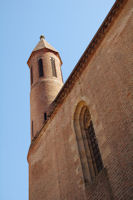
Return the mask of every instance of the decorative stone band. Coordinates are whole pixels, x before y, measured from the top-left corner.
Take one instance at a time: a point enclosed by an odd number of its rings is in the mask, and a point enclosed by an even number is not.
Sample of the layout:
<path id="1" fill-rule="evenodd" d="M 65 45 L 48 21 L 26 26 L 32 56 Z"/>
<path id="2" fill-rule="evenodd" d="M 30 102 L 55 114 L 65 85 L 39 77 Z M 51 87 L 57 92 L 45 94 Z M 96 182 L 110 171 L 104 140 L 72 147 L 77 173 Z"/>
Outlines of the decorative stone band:
<path id="1" fill-rule="evenodd" d="M 46 127 L 46 124 L 48 124 L 54 116 L 57 111 L 57 110 L 62 103 L 73 87 L 74 85 L 81 75 L 81 74 L 94 54 L 102 41 L 105 35 L 106 34 L 116 18 L 128 0 L 116 0 L 116 1 L 112 8 L 94 37 L 85 51 L 79 61 L 70 75 L 66 82 L 57 96 L 51 105 L 51 111 L 48 116 L 48 118 L 41 129 L 32 140 L 31 145 L 29 151 L 30 151 L 37 138 L 41 138 L 40 137 L 43 131 L 41 130 L 44 129 L 45 131 Z"/>

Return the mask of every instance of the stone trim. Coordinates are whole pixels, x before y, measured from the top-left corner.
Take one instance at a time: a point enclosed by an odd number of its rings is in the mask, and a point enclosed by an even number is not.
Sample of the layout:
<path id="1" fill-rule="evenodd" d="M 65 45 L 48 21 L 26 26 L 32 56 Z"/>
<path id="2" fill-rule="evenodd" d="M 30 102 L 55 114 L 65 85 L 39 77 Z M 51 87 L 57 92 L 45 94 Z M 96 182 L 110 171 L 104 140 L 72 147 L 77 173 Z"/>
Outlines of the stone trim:
<path id="1" fill-rule="evenodd" d="M 40 138 L 42 134 L 42 129 L 44 133 L 44 131 L 46 128 L 47 127 L 46 124 L 48 125 L 53 118 L 57 111 L 57 110 L 65 99 L 79 78 L 89 62 L 101 43 L 106 34 L 118 15 L 128 0 L 116 0 L 116 1 L 112 8 L 100 27 L 92 40 L 89 45 L 86 49 L 79 61 L 72 72 L 62 88 L 57 96 L 51 105 L 51 111 L 48 115 L 48 118 L 41 129 L 36 135 L 33 139 L 30 146 L 29 152 L 29 154 L 31 149 L 37 140 L 38 137 L 38 139 Z"/>

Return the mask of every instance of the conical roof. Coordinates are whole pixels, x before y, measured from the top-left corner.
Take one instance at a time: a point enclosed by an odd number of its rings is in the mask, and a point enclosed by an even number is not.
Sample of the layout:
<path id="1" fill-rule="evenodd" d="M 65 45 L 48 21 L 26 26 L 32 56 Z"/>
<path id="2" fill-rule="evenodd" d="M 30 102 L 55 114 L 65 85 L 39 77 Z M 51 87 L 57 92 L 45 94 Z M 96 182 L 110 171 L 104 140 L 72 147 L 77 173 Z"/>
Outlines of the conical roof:
<path id="1" fill-rule="evenodd" d="M 45 48 L 49 49 L 53 51 L 58 52 L 54 47 L 53 47 L 46 41 L 44 36 L 42 34 L 40 37 L 40 41 L 39 42 L 36 46 L 33 51 L 35 51 Z"/>
<path id="2" fill-rule="evenodd" d="M 46 41 L 44 36 L 42 34 L 40 37 L 40 40 L 36 46 L 33 50 L 31 54 L 29 59 L 28 60 L 27 64 L 29 65 L 29 61 L 31 57 L 33 54 L 34 53 L 37 51 L 45 48 L 50 50 L 56 53 L 58 54 L 56 55 L 58 55 L 61 62 L 62 64 L 62 61 L 60 57 L 59 52 Z"/>

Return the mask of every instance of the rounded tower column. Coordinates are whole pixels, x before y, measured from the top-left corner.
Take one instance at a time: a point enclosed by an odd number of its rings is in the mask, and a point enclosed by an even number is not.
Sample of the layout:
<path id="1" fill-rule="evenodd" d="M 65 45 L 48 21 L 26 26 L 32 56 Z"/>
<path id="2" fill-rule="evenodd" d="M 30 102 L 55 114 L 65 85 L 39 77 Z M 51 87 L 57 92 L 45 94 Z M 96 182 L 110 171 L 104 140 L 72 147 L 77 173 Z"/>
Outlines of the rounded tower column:
<path id="1" fill-rule="evenodd" d="M 48 44 L 44 37 L 45 36 L 40 36 L 40 40 L 39 42 L 31 54 L 31 55 L 27 63 L 28 63 L 30 70 L 31 87 L 30 96 L 30 101 L 31 123 L 31 138 L 32 140 L 35 136 L 40 130 L 43 125 L 44 122 L 47 118 L 51 104 L 59 92 L 63 85 L 63 82 L 61 68 L 62 62 L 59 54 L 57 50 L 53 48 L 50 44 Z"/>

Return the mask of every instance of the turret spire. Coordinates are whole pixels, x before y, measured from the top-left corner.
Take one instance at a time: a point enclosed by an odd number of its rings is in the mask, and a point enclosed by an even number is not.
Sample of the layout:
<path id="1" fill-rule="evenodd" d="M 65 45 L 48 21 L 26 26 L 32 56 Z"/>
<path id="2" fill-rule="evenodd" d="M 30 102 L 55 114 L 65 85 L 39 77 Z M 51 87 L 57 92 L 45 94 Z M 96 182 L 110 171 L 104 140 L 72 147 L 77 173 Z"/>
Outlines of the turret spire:
<path id="1" fill-rule="evenodd" d="M 50 110 L 50 106 L 60 90 L 63 84 L 61 69 L 62 62 L 59 54 L 57 50 L 48 43 L 45 39 L 43 35 L 40 36 L 40 41 L 32 52 L 28 62 L 27 62 L 30 68 L 31 78 L 31 92 L 30 96 L 31 116 L 31 138 L 33 139 L 35 135 L 39 132 L 44 122 L 47 118 L 47 116 Z"/>

